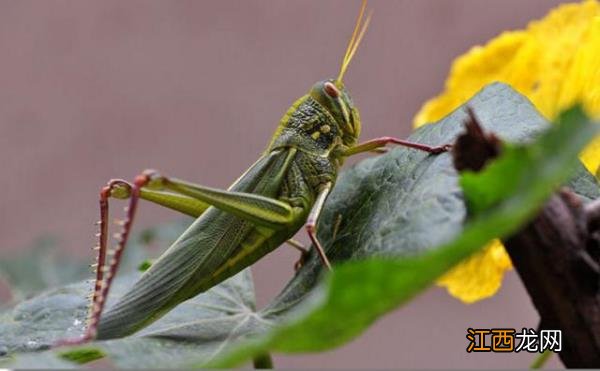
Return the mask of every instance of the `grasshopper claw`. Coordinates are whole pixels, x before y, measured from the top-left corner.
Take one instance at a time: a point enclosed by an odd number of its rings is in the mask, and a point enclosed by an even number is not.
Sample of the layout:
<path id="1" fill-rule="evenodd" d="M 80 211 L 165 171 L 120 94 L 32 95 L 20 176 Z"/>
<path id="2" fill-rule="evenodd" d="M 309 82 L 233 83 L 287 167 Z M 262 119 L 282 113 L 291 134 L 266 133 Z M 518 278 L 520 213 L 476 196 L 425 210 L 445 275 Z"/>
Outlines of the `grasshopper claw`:
<path id="1" fill-rule="evenodd" d="M 302 251 L 300 257 L 294 264 L 294 271 L 297 272 L 305 265 L 308 260 L 310 256 L 310 255 L 309 251 Z"/>

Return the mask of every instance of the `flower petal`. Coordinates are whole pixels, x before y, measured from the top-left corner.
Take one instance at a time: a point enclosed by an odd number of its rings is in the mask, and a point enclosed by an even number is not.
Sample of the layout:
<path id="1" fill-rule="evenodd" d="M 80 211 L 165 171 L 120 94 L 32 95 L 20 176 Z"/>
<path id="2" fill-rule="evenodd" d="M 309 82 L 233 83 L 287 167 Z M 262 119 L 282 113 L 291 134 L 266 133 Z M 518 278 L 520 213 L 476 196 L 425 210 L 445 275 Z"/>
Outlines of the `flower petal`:
<path id="1" fill-rule="evenodd" d="M 425 103 L 414 119 L 414 126 L 418 127 L 430 122 L 436 121 L 444 117 L 462 104 L 487 84 L 494 81 L 500 81 L 514 85 L 506 77 L 511 64 L 521 63 L 518 57 L 521 48 L 527 39 L 526 33 L 521 31 L 506 32 L 491 41 L 485 47 L 477 46 L 473 47 L 470 51 L 456 59 L 453 64 L 443 93 Z"/>
<path id="2" fill-rule="evenodd" d="M 503 246 L 499 240 L 494 240 L 480 251 L 456 266 L 439 279 L 437 283 L 439 286 L 446 287 L 449 293 L 453 296 L 468 304 L 494 295 L 500 288 L 505 272 L 512 267 L 510 259 Z"/>

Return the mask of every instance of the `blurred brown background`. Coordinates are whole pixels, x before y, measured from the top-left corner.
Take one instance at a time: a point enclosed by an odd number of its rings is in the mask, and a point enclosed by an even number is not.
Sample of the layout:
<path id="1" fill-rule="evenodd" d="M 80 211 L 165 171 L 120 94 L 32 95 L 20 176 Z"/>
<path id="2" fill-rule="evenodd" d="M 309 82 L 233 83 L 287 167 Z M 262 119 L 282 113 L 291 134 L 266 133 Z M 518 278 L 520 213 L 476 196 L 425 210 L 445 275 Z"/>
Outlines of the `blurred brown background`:
<path id="1" fill-rule="evenodd" d="M 264 148 L 277 123 L 289 105 L 319 79 L 335 76 L 359 7 L 359 1 L 138 1 L 0 1 L 0 258 L 30 246 L 34 238 L 44 233 L 59 236 L 62 246 L 81 256 L 90 256 L 96 217 L 98 188 L 111 177 L 131 178 L 145 168 L 152 167 L 171 175 L 212 186 L 225 187 L 249 165 Z M 524 27 L 529 20 L 543 16 L 558 1 L 373 1 L 369 4 L 376 14 L 345 80 L 363 117 L 363 139 L 384 135 L 408 136 L 412 118 L 422 102 L 440 91 L 452 60 L 473 45 L 482 43 L 504 30 Z M 321 354 L 297 356 L 277 356 L 274 363 L 281 367 L 469 367 L 526 367 L 533 358 L 530 354 L 466 354 L 466 327 L 536 327 L 538 318 L 515 273 L 511 273 L 498 296 L 470 306 L 463 305 L 436 287 L 407 306 L 383 318 L 360 338 L 339 349 Z M 265 258 L 254 268 L 260 304 L 274 296 L 291 276 L 296 253 L 285 247 Z M 143 203 L 137 225 L 138 229 L 177 218 L 173 213 Z M 562 366 L 555 357 L 550 366 Z"/>

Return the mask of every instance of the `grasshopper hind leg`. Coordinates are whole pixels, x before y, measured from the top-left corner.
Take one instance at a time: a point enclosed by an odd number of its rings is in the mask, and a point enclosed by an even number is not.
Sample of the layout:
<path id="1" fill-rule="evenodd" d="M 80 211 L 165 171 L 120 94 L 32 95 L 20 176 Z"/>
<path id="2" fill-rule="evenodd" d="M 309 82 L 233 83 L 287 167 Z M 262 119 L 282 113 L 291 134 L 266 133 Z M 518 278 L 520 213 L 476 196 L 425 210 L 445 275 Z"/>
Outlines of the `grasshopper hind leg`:
<path id="1" fill-rule="evenodd" d="M 112 280 L 118 269 L 122 255 L 129 237 L 138 202 L 141 198 L 172 209 L 191 216 L 198 216 L 204 212 L 208 206 L 204 203 L 195 200 L 186 196 L 173 193 L 167 193 L 147 188 L 154 182 L 161 182 L 164 178 L 156 170 L 146 170 L 137 176 L 133 183 L 120 179 L 112 179 L 101 189 L 99 197 L 100 219 L 97 223 L 100 229 L 97 235 L 99 239 L 98 245 L 93 248 L 98 251 L 97 262 L 91 266 L 95 268 L 95 282 L 91 298 L 86 330 L 83 336 L 78 339 L 61 341 L 56 345 L 77 345 L 93 340 L 96 336 L 98 325 L 112 282 Z M 125 219 L 116 222 L 122 230 L 114 235 L 118 243 L 112 250 L 108 250 L 109 198 L 129 199 L 129 204 L 125 207 L 126 215 Z"/>
<path id="2" fill-rule="evenodd" d="M 75 343 L 83 343 L 91 340 L 95 338 L 98 324 L 102 312 L 114 277 L 118 269 L 125 246 L 129 237 L 135 214 L 140 196 L 140 189 L 148 183 L 149 177 L 145 175 L 141 175 L 136 177 L 132 184 L 120 179 L 112 180 L 104 187 L 100 190 L 100 219 L 99 223 L 100 229 L 99 238 L 97 262 L 95 266 L 96 272 L 95 283 L 93 291 L 87 327 L 83 337 Z M 125 207 L 126 215 L 125 219 L 117 222 L 122 228 L 115 236 L 117 244 L 109 253 L 108 246 L 108 231 L 109 199 L 114 192 L 121 192 L 126 188 L 129 198 L 129 204 Z M 110 255 L 110 259 L 106 258 Z"/>
<path id="3" fill-rule="evenodd" d="M 100 319 L 113 278 L 117 271 L 124 248 L 125 248 L 139 199 L 147 200 L 191 216 L 197 217 L 204 213 L 211 205 L 244 219 L 249 220 L 268 227 L 286 225 L 293 221 L 295 216 L 294 212 L 289 205 L 274 199 L 251 193 L 224 191 L 203 186 L 172 178 L 167 178 L 152 170 L 147 170 L 132 183 L 121 180 L 112 180 L 100 191 L 100 208 L 101 214 L 98 253 L 98 258 L 94 291 L 92 295 L 91 306 L 87 329 L 83 337 L 74 341 L 66 341 L 58 344 L 80 344 L 96 338 Z M 110 197 L 120 199 L 129 199 L 129 205 L 126 209 L 127 217 L 120 223 L 122 227 L 121 232 L 116 234 L 118 245 L 109 252 L 107 239 L 108 229 L 108 201 Z"/>
<path id="4" fill-rule="evenodd" d="M 100 214 L 100 219 L 97 223 L 100 230 L 98 234 L 99 244 L 93 249 L 98 251 L 97 262 L 93 265 L 96 274 L 86 329 L 82 337 L 60 341 L 55 345 L 77 345 L 85 343 L 94 339 L 96 334 L 99 320 L 114 276 L 117 270 L 128 239 L 140 196 L 140 189 L 148 183 L 150 177 L 140 174 L 132 183 L 119 179 L 114 179 L 101 189 L 99 198 Z M 114 192 L 121 193 L 126 189 L 128 193 L 129 203 L 125 208 L 126 218 L 118 223 L 122 228 L 120 232 L 115 234 L 117 246 L 109 252 L 108 247 L 108 229 L 109 199 Z M 107 263 L 107 256 L 111 256 Z"/>
<path id="5" fill-rule="evenodd" d="M 141 198 L 172 209 L 191 216 L 198 216 L 206 210 L 207 205 L 185 196 L 172 193 L 166 193 L 146 188 L 152 183 L 163 178 L 154 170 L 146 170 L 140 175 L 136 177 L 133 183 L 118 179 L 110 180 L 107 185 L 102 188 L 99 195 L 100 219 L 97 223 L 99 226 L 98 245 L 93 248 L 98 251 L 97 262 L 91 266 L 95 268 L 95 282 L 91 296 L 90 307 L 87 326 L 84 335 L 78 339 L 62 341 L 56 345 L 74 345 L 81 344 L 94 339 L 96 335 L 98 325 L 113 278 L 116 273 L 129 236 L 139 199 Z M 129 199 L 129 204 L 125 207 L 126 215 L 125 219 L 116 222 L 122 228 L 120 232 L 115 234 L 118 246 L 108 251 L 109 203 L 109 198 Z"/>

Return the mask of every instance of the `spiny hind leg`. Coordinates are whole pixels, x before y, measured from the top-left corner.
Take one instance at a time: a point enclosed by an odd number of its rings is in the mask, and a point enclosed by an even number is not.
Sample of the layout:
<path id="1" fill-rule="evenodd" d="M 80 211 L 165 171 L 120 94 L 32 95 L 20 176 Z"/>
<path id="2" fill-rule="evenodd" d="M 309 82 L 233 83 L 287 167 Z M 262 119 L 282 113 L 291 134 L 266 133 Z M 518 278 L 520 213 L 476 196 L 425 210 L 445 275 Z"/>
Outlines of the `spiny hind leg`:
<path id="1" fill-rule="evenodd" d="M 107 186 L 103 188 L 100 195 L 101 215 L 101 225 L 97 275 L 95 289 L 92 295 L 92 308 L 90 314 L 89 324 L 83 339 L 78 342 L 84 342 L 95 337 L 99 320 L 114 276 L 117 270 L 123 250 L 126 244 L 137 204 L 138 199 L 142 198 L 184 213 L 198 217 L 209 205 L 217 208 L 259 225 L 275 228 L 293 223 L 297 213 L 290 204 L 274 199 L 256 194 L 215 189 L 172 178 L 163 177 L 155 171 L 146 171 L 135 179 L 133 184 L 120 180 L 111 180 Z M 106 260 L 108 253 L 107 247 L 108 219 L 108 201 L 109 197 L 125 199 L 129 198 L 129 206 L 127 210 L 127 218 L 122 222 L 123 230 L 117 234 L 118 245 L 112 252 L 113 257 L 107 265 Z"/>
<path id="2" fill-rule="evenodd" d="M 81 342 L 85 342 L 95 338 L 98 323 L 114 277 L 118 269 L 124 249 L 128 240 L 135 215 L 140 194 L 140 189 L 146 185 L 149 181 L 148 177 L 142 175 L 135 178 L 133 185 L 120 179 L 110 180 L 107 185 L 100 190 L 100 224 L 98 261 L 96 267 L 96 278 L 89 317 L 88 326 Z M 117 223 L 122 227 L 121 231 L 115 234 L 117 245 L 110 253 L 111 257 L 107 263 L 108 247 L 108 222 L 109 204 L 108 200 L 113 192 L 117 191 L 122 187 L 129 188 L 129 205 L 125 207 L 126 215 L 125 219 Z"/>
<path id="3" fill-rule="evenodd" d="M 144 178 L 146 182 L 144 186 L 140 188 L 140 198 L 165 207 L 193 217 L 199 217 L 210 205 L 195 198 L 186 195 L 176 190 L 166 189 L 165 185 L 172 182 L 170 179 L 162 175 L 157 170 L 149 169 L 143 172 L 138 177 Z M 111 192 L 111 197 L 121 199 L 128 199 L 131 194 L 132 184 L 123 182 L 114 186 Z"/>
<path id="4" fill-rule="evenodd" d="M 95 283 L 91 299 L 91 305 L 86 330 L 81 338 L 58 341 L 56 346 L 82 344 L 94 339 L 96 335 L 98 322 L 108 294 L 112 280 L 118 268 L 124 248 L 128 239 L 137 206 L 139 198 L 139 189 L 147 183 L 147 178 L 138 176 L 132 184 L 120 179 L 114 179 L 108 182 L 107 186 L 103 187 L 100 192 L 100 221 L 97 222 L 100 228 L 100 232 L 96 235 L 99 237 L 99 244 L 94 249 L 98 250 L 97 262 L 94 264 L 96 272 Z M 130 189 L 129 204 L 125 209 L 127 214 L 124 220 L 119 222 L 122 228 L 120 233 L 114 234 L 118 242 L 116 247 L 110 252 L 111 258 L 107 265 L 106 261 L 109 254 L 107 246 L 108 242 L 108 228 L 109 200 L 111 193 L 121 187 L 126 187 Z"/>
<path id="5" fill-rule="evenodd" d="M 289 204 L 278 200 L 249 193 L 226 191 L 202 186 L 176 179 L 164 177 L 154 171 L 146 171 L 135 179 L 133 184 L 120 180 L 113 180 L 101 190 L 100 198 L 101 212 L 98 268 L 90 315 L 89 325 L 83 338 L 76 342 L 81 343 L 94 338 L 97 331 L 97 327 L 112 280 L 117 270 L 123 250 L 127 241 L 138 200 L 142 198 L 190 215 L 198 216 L 210 205 L 259 225 L 271 227 L 277 227 L 293 223 L 296 213 Z M 108 253 L 107 247 L 108 219 L 108 201 L 110 197 L 125 199 L 129 198 L 129 206 L 127 210 L 127 218 L 122 222 L 123 230 L 117 234 L 118 245 L 112 252 L 113 257 L 107 265 L 106 260 Z"/>
<path id="6" fill-rule="evenodd" d="M 95 337 L 98 323 L 114 276 L 118 268 L 132 225 L 138 201 L 141 198 L 191 216 L 199 216 L 208 208 L 207 204 L 190 197 L 172 192 L 163 192 L 156 183 L 162 182 L 163 177 L 153 170 L 147 170 L 135 178 L 133 183 L 118 179 L 111 180 L 100 190 L 100 219 L 97 223 L 100 230 L 98 234 L 99 244 L 93 249 L 99 251 L 94 265 L 96 274 L 94 287 L 91 299 L 91 305 L 87 328 L 83 338 L 59 342 L 59 345 L 70 344 L 79 344 L 89 341 Z M 126 219 L 115 222 L 122 227 L 120 232 L 115 234 L 117 245 L 112 251 L 108 251 L 108 234 L 109 198 L 129 199 L 129 205 L 125 207 Z M 108 255 L 111 255 L 110 261 L 106 262 Z"/>

